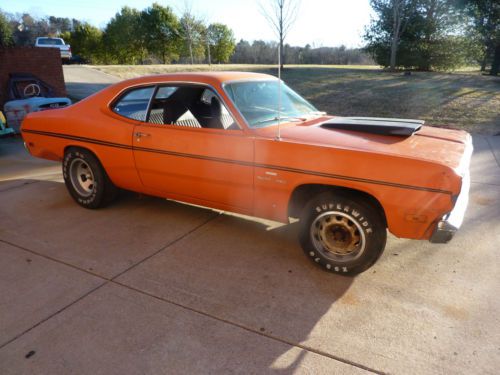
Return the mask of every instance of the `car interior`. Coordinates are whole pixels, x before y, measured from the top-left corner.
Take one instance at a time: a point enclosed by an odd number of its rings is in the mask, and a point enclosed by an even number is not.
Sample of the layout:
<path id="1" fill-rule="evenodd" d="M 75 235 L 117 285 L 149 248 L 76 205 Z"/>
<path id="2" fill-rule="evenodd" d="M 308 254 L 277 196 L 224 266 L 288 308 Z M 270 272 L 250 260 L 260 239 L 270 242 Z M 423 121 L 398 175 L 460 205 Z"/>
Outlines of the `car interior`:
<path id="1" fill-rule="evenodd" d="M 152 88 L 142 88 L 137 91 L 138 95 L 133 95 L 134 91 L 127 93 L 114 107 L 114 111 L 124 116 L 151 123 L 158 124 L 183 126 L 197 128 L 225 129 L 229 130 L 240 129 L 230 114 L 213 91 L 203 86 L 160 86 L 151 101 L 149 113 L 147 113 L 148 109 L 149 99 L 153 90 Z"/>

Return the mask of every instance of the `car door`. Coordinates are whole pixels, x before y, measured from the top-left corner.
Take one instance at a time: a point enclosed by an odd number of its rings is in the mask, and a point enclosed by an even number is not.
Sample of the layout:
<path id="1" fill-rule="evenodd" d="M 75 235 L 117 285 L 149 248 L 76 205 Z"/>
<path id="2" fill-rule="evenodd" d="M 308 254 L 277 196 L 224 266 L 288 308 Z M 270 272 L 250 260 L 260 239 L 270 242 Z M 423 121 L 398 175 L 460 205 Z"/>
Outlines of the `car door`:
<path id="1" fill-rule="evenodd" d="M 192 201 L 199 204 L 247 213 L 251 213 L 253 205 L 253 139 L 246 136 L 244 132 L 237 124 L 215 92 L 206 86 L 190 85 L 158 86 L 151 101 L 146 120 L 140 122 L 135 126 L 133 138 L 134 155 L 137 169 L 144 186 L 176 199 Z"/>

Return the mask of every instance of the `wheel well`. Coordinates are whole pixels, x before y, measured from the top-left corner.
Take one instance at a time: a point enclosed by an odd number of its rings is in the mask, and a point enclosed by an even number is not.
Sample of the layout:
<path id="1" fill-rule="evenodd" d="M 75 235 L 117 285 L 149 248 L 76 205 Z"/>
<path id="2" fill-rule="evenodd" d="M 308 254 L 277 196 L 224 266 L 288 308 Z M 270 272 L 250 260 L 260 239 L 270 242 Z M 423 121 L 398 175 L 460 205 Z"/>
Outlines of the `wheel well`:
<path id="1" fill-rule="evenodd" d="M 85 147 L 72 145 L 69 145 L 65 147 L 63 153 L 63 157 L 69 149 L 77 149 L 84 150 L 92 154 L 99 162 L 100 164 L 100 160 L 96 154 L 90 149 Z"/>
<path id="2" fill-rule="evenodd" d="M 328 191 L 346 196 L 352 199 L 360 198 L 377 210 L 383 219 L 386 226 L 388 225 L 383 207 L 377 199 L 371 195 L 365 192 L 359 190 L 336 186 L 313 184 L 306 184 L 296 187 L 291 196 L 288 207 L 288 213 L 289 217 L 299 218 L 302 209 L 312 197 Z"/>
<path id="3" fill-rule="evenodd" d="M 90 149 L 86 147 L 71 145 L 69 145 L 64 148 L 63 159 L 64 157 L 64 156 L 69 149 L 78 149 L 83 150 L 88 152 L 94 156 L 101 167 L 104 171 L 104 166 L 103 166 L 101 161 L 99 157 L 97 156 L 95 152 Z"/>

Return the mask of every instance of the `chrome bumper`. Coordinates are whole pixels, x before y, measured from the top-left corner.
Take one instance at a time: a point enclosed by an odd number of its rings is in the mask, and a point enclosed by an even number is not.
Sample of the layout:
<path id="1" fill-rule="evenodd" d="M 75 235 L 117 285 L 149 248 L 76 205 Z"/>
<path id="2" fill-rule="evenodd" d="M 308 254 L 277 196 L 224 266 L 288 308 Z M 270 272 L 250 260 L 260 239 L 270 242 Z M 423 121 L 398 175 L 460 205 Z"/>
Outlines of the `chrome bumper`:
<path id="1" fill-rule="evenodd" d="M 430 239 L 430 242 L 435 243 L 448 243 L 462 224 L 468 203 L 470 186 L 470 175 L 468 174 L 462 178 L 462 188 L 460 194 L 452 211 L 444 216 L 438 223 Z"/>
<path id="2" fill-rule="evenodd" d="M 68 51 L 61 51 L 61 58 L 64 59 L 71 59 L 72 57 L 72 53 Z"/>
<path id="3" fill-rule="evenodd" d="M 461 168 L 463 176 L 462 179 L 462 184 L 460 193 L 451 212 L 443 216 L 441 220 L 437 224 L 429 241 L 433 243 L 448 243 L 462 224 L 469 200 L 470 178 L 469 166 L 473 150 L 471 138 L 467 147 L 461 163 Z"/>

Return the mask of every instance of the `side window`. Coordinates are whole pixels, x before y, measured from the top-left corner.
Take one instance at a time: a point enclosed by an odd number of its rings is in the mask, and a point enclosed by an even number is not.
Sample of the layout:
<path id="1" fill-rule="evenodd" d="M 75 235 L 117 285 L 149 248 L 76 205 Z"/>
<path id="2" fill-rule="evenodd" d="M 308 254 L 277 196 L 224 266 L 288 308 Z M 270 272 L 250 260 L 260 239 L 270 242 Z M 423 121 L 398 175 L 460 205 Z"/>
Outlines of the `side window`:
<path id="1" fill-rule="evenodd" d="M 122 97 L 117 101 L 113 108 L 113 111 L 125 117 L 141 121 L 146 121 L 148 106 L 149 102 L 154 90 L 154 87 L 147 87 L 133 90 L 128 92 Z"/>
<path id="2" fill-rule="evenodd" d="M 201 86 L 191 86 L 183 85 L 181 86 L 163 86 L 159 87 L 151 103 L 151 109 L 149 115 L 148 122 L 158 124 L 173 125 L 197 128 L 209 128 L 235 130 L 240 129 L 227 110 L 212 90 Z"/>

